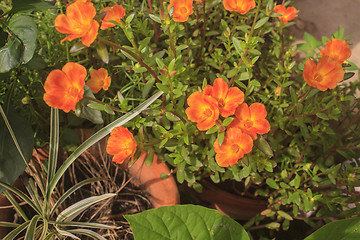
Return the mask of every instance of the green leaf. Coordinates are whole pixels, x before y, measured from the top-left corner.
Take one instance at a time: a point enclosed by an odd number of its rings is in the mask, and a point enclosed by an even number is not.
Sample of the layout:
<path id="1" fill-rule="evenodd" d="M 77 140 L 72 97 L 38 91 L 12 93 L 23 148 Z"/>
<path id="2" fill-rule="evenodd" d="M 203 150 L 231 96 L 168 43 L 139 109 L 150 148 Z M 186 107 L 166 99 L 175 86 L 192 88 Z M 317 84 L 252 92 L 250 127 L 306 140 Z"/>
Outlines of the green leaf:
<path id="1" fill-rule="evenodd" d="M 156 83 L 157 88 L 165 93 L 169 93 L 170 89 L 166 86 L 162 84 L 158 83 Z"/>
<path id="2" fill-rule="evenodd" d="M 242 54 L 243 50 L 241 46 L 240 42 L 237 38 L 233 37 L 232 40 L 233 43 L 236 51 L 240 56 Z"/>
<path id="3" fill-rule="evenodd" d="M 83 98 L 77 103 L 75 113 L 78 117 L 84 118 L 94 123 L 95 124 L 102 124 L 104 123 L 101 112 L 98 110 L 93 109 L 87 106 L 90 104 L 94 103 L 94 102 L 88 99 Z M 85 96 L 96 99 L 90 88 L 86 85 L 84 87 L 84 96 Z M 104 105 L 104 109 L 105 111 L 105 107 Z"/>
<path id="4" fill-rule="evenodd" d="M 29 225 L 30 221 L 27 221 L 25 222 L 13 230 L 2 239 L 3 240 L 14 240 L 17 236 L 19 234 Z"/>
<path id="5" fill-rule="evenodd" d="M 102 61 L 106 64 L 110 63 L 109 62 L 109 55 L 108 50 L 105 44 L 99 41 L 98 41 L 95 47 L 98 55 Z"/>
<path id="6" fill-rule="evenodd" d="M 36 47 L 37 29 L 36 25 L 32 19 L 32 18 L 28 16 L 20 15 L 21 16 L 12 17 L 10 20 L 8 28 L 15 34 L 17 38 L 21 39 L 22 43 L 24 46 L 24 51 L 21 60 L 24 64 L 30 61 L 33 56 Z"/>
<path id="7" fill-rule="evenodd" d="M 49 3 L 42 0 L 14 0 L 12 1 L 13 7 L 11 10 L 12 13 L 15 13 L 20 11 L 31 10 L 46 10 L 50 8 L 54 8 Z"/>
<path id="8" fill-rule="evenodd" d="M 206 207 L 191 205 L 174 205 L 176 206 L 161 207 L 156 209 L 152 209 L 133 215 L 125 215 L 125 219 L 129 221 L 135 239 L 145 239 L 168 240 L 172 239 L 191 240 L 196 239 L 219 240 L 251 240 L 243 227 L 234 220 L 221 214 L 215 210 L 204 208 Z"/>
<path id="9" fill-rule="evenodd" d="M 0 121 L 0 180 L 8 184 L 12 184 L 24 171 L 26 167 L 25 161 L 28 162 L 31 157 L 33 149 L 33 131 L 31 127 L 31 124 L 15 112 L 11 106 L 6 103 L 4 105 L 5 108 L 4 111 L 0 105 L 0 109 L 1 114 Z M 0 186 L 0 193 L 5 189 Z"/>
<path id="10" fill-rule="evenodd" d="M 257 140 L 255 142 L 254 140 L 254 145 L 261 151 L 265 154 L 271 157 L 274 156 L 273 152 L 269 144 L 263 136 L 259 136 Z"/>
<path id="11" fill-rule="evenodd" d="M 30 223 L 27 229 L 24 240 L 33 240 L 34 238 L 37 223 L 40 217 L 37 215 L 35 216 L 34 216 L 30 222 Z"/>
<path id="12" fill-rule="evenodd" d="M 342 80 L 347 80 L 354 76 L 356 74 L 353 72 L 348 72 L 344 74 L 344 79 Z"/>
<path id="13" fill-rule="evenodd" d="M 165 115 L 167 119 L 173 122 L 181 121 L 180 120 L 180 118 L 171 112 L 166 112 Z"/>
<path id="14" fill-rule="evenodd" d="M 151 14 L 149 14 L 149 17 L 154 21 L 161 24 L 161 18 L 155 15 Z"/>
<path id="15" fill-rule="evenodd" d="M 6 45 L 0 49 L 0 73 L 8 72 L 9 71 L 19 65 L 21 57 L 22 49 L 23 48 L 21 44 L 20 40 L 13 36 L 11 36 Z"/>
<path id="16" fill-rule="evenodd" d="M 105 240 L 107 239 L 97 233 L 93 231 L 86 229 L 73 229 L 71 230 L 66 230 L 70 233 L 73 233 L 79 235 L 84 235 L 96 240 Z"/>
<path id="17" fill-rule="evenodd" d="M 67 208 L 62 211 L 57 217 L 56 221 L 59 222 L 64 222 L 71 221 L 76 217 L 82 212 L 92 205 L 112 197 L 116 196 L 116 194 L 110 193 L 106 194 L 105 194 L 98 196 L 89 197 L 80 201 L 79 201 Z"/>
<path id="18" fill-rule="evenodd" d="M 351 219 L 341 220 L 329 223 L 322 227 L 306 238 L 304 239 L 307 240 L 353 240 L 360 239 L 360 217 L 356 217 Z"/>
<path id="19" fill-rule="evenodd" d="M 254 29 L 260 28 L 262 26 L 267 22 L 268 22 L 269 18 L 270 17 L 265 17 L 261 19 L 256 22 Z"/>
<path id="20" fill-rule="evenodd" d="M 271 178 L 267 178 L 266 181 L 267 185 L 271 187 L 271 188 L 278 189 L 279 189 L 279 187 L 277 183 Z"/>
<path id="21" fill-rule="evenodd" d="M 218 138 L 217 136 L 219 146 L 221 146 L 224 140 L 225 134 L 225 132 L 221 132 L 219 133 L 218 134 Z"/>
<path id="22" fill-rule="evenodd" d="M 69 227 L 82 227 L 91 228 L 108 229 L 113 229 L 117 227 L 115 226 L 111 226 L 103 224 L 98 223 L 86 222 L 52 222 L 50 223 L 54 224 L 58 226 Z"/>
<path id="23" fill-rule="evenodd" d="M 73 193 L 77 190 L 81 188 L 82 186 L 98 181 L 102 179 L 100 178 L 89 178 L 91 179 L 87 179 L 81 182 L 76 184 L 76 185 L 72 187 L 63 194 L 55 204 L 52 209 L 50 213 L 50 217 L 52 217 L 55 212 L 60 205 Z"/>
<path id="24" fill-rule="evenodd" d="M 143 98 L 146 98 L 148 95 L 150 91 L 154 85 L 155 84 L 155 80 L 156 79 L 152 78 L 151 79 L 147 81 L 143 88 L 142 95 Z"/>
<path id="25" fill-rule="evenodd" d="M 281 211 L 276 212 L 278 213 L 278 215 L 288 220 L 292 221 L 293 219 L 288 213 Z"/>

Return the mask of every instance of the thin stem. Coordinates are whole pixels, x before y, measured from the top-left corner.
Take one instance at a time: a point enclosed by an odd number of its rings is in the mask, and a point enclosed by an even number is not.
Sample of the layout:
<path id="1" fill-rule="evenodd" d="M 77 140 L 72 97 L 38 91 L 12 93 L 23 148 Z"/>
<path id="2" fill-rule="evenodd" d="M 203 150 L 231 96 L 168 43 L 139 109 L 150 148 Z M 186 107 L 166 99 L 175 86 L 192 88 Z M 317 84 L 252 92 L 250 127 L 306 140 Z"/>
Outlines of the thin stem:
<path id="1" fill-rule="evenodd" d="M 139 62 L 140 65 L 146 68 L 149 72 L 156 80 L 156 81 L 161 82 L 156 73 L 152 68 L 145 63 L 144 63 L 142 59 L 131 51 L 119 45 L 105 39 L 101 37 L 98 37 L 98 39 L 102 42 L 106 44 L 114 47 L 120 49 L 120 50 L 125 52 L 135 59 L 135 60 Z"/>
<path id="2" fill-rule="evenodd" d="M 93 101 L 100 104 L 105 105 L 107 104 L 103 102 L 94 98 L 87 96 L 83 96 L 83 98 L 88 100 Z M 120 109 L 116 108 L 117 107 L 110 106 L 110 108 L 114 111 L 118 112 L 123 113 Z"/>

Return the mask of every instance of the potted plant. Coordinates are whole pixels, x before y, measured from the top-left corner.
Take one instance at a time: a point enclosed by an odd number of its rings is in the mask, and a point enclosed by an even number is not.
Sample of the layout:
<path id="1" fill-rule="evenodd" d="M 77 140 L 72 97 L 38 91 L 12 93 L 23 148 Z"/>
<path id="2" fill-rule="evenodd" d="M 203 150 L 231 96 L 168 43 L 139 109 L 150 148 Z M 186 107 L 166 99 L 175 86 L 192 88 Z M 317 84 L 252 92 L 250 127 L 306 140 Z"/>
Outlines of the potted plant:
<path id="1" fill-rule="evenodd" d="M 169 2 L 131 1 L 121 4 L 98 1 L 77 0 L 72 2 L 60 1 L 40 21 L 39 55 L 47 61 L 48 68 L 29 70 L 32 66 L 22 66 L 31 76 L 28 87 L 40 82 L 45 86 L 25 96 L 23 103 L 36 112 L 36 118 L 42 119 L 42 110 L 50 107 L 61 110 L 61 141 L 70 150 L 75 150 L 72 136 L 74 125 L 88 125 L 99 129 L 105 125 L 113 131 L 104 147 L 114 162 L 121 164 L 129 162 L 130 167 L 141 154 L 147 166 L 157 159 L 170 165 L 170 171 L 160 175 L 164 178 L 175 176 L 178 182 L 204 194 L 213 187 L 210 181 L 230 191 L 235 202 L 245 197 L 244 203 L 254 200 L 259 205 L 241 217 L 238 210 L 236 218 L 250 219 L 244 226 L 248 229 L 270 228 L 286 230 L 294 219 L 300 219 L 315 227 L 314 219 L 341 218 L 358 212 L 348 204 L 358 201 L 354 188 L 357 184 L 357 159 L 360 140 L 357 136 L 359 113 L 355 111 L 359 106 L 359 100 L 353 97 L 359 86 L 357 82 L 350 83 L 346 81 L 359 68 L 347 60 L 351 54 L 343 29 L 319 41 L 307 33 L 304 37 L 306 43 L 292 47 L 292 38 L 287 33 L 287 27 L 293 24 L 298 13 L 290 0 L 277 5 L 271 0 L 204 1 L 173 0 Z M 307 52 L 306 58 L 297 63 L 294 58 L 298 50 Z M 214 202 L 213 206 L 223 210 L 234 208 Z M 46 34 L 48 24 L 55 26 L 56 31 Z M 50 49 L 63 49 L 55 56 Z M 124 113 L 128 121 L 117 121 Z M 209 194 L 210 199 L 219 199 Z"/>

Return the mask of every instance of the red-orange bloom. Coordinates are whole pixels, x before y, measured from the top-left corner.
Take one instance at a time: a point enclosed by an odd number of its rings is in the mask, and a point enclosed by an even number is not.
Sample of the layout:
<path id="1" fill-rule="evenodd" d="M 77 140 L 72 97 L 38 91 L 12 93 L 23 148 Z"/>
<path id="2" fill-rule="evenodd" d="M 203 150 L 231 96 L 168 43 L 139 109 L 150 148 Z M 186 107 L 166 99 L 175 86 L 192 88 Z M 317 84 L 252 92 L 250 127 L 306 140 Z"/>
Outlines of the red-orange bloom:
<path id="1" fill-rule="evenodd" d="M 117 163 L 120 164 L 124 162 L 127 158 L 131 157 L 131 161 L 132 160 L 135 153 L 137 145 L 135 140 L 132 134 L 127 128 L 121 126 L 113 129 L 107 142 L 106 151 L 109 154 L 114 156 L 112 160 L 112 161 Z"/>
<path id="2" fill-rule="evenodd" d="M 107 7 L 101 10 L 100 9 L 100 13 L 105 12 L 106 14 L 102 21 L 100 29 L 104 30 L 115 26 L 115 24 L 108 21 L 110 21 L 111 20 L 120 23 L 121 19 L 124 17 L 125 13 L 125 9 L 120 5 L 114 5 L 113 8 Z"/>
<path id="3" fill-rule="evenodd" d="M 283 5 L 278 5 L 274 7 L 273 12 L 281 14 L 281 16 L 278 16 L 278 19 L 286 24 L 290 21 L 294 19 L 294 18 L 298 16 L 297 13 L 298 12 L 296 8 L 294 7 L 289 7 L 287 8 Z"/>
<path id="4" fill-rule="evenodd" d="M 56 17 L 54 26 L 60 33 L 67 34 L 71 34 L 61 40 L 60 44 L 61 43 L 66 40 L 71 41 L 77 38 L 81 38 L 81 42 L 86 46 L 90 46 L 91 44 L 96 38 L 98 31 L 99 26 L 98 22 L 93 19 L 96 14 L 96 10 L 91 2 L 83 1 L 77 1 L 68 5 L 66 9 L 66 14 L 61 14 Z"/>
<path id="5" fill-rule="evenodd" d="M 255 0 L 223 0 L 223 4 L 225 9 L 229 11 L 235 11 L 240 13 L 241 14 L 245 14 L 251 9 L 255 8 L 256 5 Z"/>
<path id="6" fill-rule="evenodd" d="M 195 92 L 188 97 L 187 102 L 189 106 L 185 111 L 186 114 L 189 120 L 197 123 L 198 129 L 202 131 L 207 130 L 214 126 L 219 116 L 219 110 L 217 106 L 217 102 L 213 97 L 207 96 L 199 92 Z"/>
<path id="7" fill-rule="evenodd" d="M 238 128 L 229 128 L 226 132 L 223 143 L 219 146 L 217 138 L 213 146 L 216 153 L 215 159 L 220 167 L 224 167 L 231 166 L 235 164 L 247 153 L 251 152 L 253 145 L 253 141 L 251 137 L 247 134 L 242 131 Z"/>
<path id="8" fill-rule="evenodd" d="M 324 57 L 327 56 L 331 58 L 336 61 L 337 61 L 341 64 L 351 56 L 351 51 L 349 48 L 349 46 L 345 40 L 333 39 L 326 43 L 325 49 L 323 49 L 320 51 L 320 55 Z"/>
<path id="9" fill-rule="evenodd" d="M 250 135 L 253 140 L 257 139 L 257 134 L 264 134 L 269 132 L 270 126 L 269 122 L 265 119 L 267 115 L 266 109 L 264 105 L 260 103 L 252 103 L 249 108 L 245 102 L 236 109 L 235 114 L 236 118 L 233 120 L 229 126 L 229 128 L 240 128 L 244 132 Z"/>
<path id="10" fill-rule="evenodd" d="M 50 107 L 62 109 L 65 113 L 75 109 L 77 102 L 83 98 L 85 79 L 87 75 L 86 69 L 82 65 L 75 63 L 70 62 L 65 64 L 62 70 L 57 69 L 50 72 L 44 84 L 45 93 L 43 97 L 44 100 Z"/>
<path id="11" fill-rule="evenodd" d="M 204 94 L 207 95 L 211 96 L 217 100 L 219 109 L 221 116 L 225 117 L 226 118 L 235 113 L 235 109 L 244 101 L 244 94 L 239 88 L 235 87 L 231 87 L 229 88 L 227 83 L 221 78 L 215 78 L 213 86 L 209 85 L 206 86 L 203 91 Z"/>
<path id="12" fill-rule="evenodd" d="M 90 80 L 89 80 L 85 83 L 89 86 L 93 93 L 98 93 L 101 89 L 108 90 L 109 87 L 111 83 L 111 79 L 109 75 L 108 77 L 108 72 L 106 69 L 102 68 L 101 68 L 97 70 L 94 69 L 90 71 Z"/>
<path id="13" fill-rule="evenodd" d="M 193 8 L 192 3 L 193 5 L 193 0 L 170 0 L 170 5 L 169 3 L 168 10 L 169 10 L 173 7 L 174 7 L 173 14 L 173 20 L 177 22 L 183 22 L 187 21 L 188 17 L 193 13 Z"/>
<path id="14" fill-rule="evenodd" d="M 304 80 L 311 86 L 317 88 L 322 91 L 326 91 L 328 89 L 334 89 L 337 85 L 338 82 L 342 81 L 344 76 L 344 72 L 342 67 L 340 63 L 326 56 L 321 58 L 317 64 L 309 58 L 305 63 L 303 73 Z"/>

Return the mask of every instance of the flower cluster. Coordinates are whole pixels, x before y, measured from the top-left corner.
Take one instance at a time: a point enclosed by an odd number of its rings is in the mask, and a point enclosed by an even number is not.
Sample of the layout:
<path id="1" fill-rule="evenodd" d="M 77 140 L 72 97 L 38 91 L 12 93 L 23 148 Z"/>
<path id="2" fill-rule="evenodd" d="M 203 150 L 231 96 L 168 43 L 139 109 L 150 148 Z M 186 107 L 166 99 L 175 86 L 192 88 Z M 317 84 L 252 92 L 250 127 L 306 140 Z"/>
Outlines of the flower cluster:
<path id="1" fill-rule="evenodd" d="M 78 0 L 67 5 L 66 14 L 61 14 L 56 17 L 54 26 L 58 32 L 65 34 L 71 34 L 61 40 L 61 43 L 67 40 L 71 41 L 77 38 L 81 38 L 81 42 L 88 47 L 94 42 L 98 34 L 99 24 L 94 18 L 96 15 L 96 11 L 94 7 L 92 2 L 87 0 Z M 101 10 L 100 13 L 105 13 L 105 16 L 102 20 L 101 24 L 100 29 L 104 30 L 111 27 L 115 26 L 115 24 L 109 21 L 115 21 L 119 23 L 125 14 L 125 10 L 122 6 L 118 5 L 114 5 L 113 8 L 107 7 Z"/>
<path id="2" fill-rule="evenodd" d="M 320 50 L 321 59 L 316 63 L 310 58 L 305 62 L 303 74 L 304 79 L 310 86 L 315 87 L 322 91 L 326 91 L 328 89 L 334 89 L 338 83 L 342 81 L 344 77 L 344 70 L 341 64 L 351 56 L 351 52 L 348 45 L 345 40 L 332 39 L 326 43 L 325 49 Z"/>
<path id="3" fill-rule="evenodd" d="M 173 20 L 177 22 L 185 22 L 193 12 L 193 0 L 170 0 L 170 4 L 168 5 L 168 9 L 169 11 L 172 7 L 173 9 Z M 223 0 L 223 4 L 225 9 L 229 11 L 233 11 L 237 12 L 241 14 L 245 14 L 256 6 L 255 0 Z"/>
<path id="4" fill-rule="evenodd" d="M 52 70 L 45 81 L 44 86 L 45 93 L 43 97 L 44 100 L 48 106 L 61 109 L 65 112 L 69 112 L 71 110 L 75 111 L 75 107 L 78 102 L 83 98 L 85 81 L 87 74 L 86 68 L 77 63 L 70 62 L 65 64 L 62 70 L 56 69 L 57 70 Z M 110 85 L 111 80 L 106 69 L 102 68 L 98 70 L 93 69 L 90 72 L 91 79 L 86 82 L 86 83 L 94 93 L 100 92 L 101 88 L 107 90 Z"/>
<path id="5" fill-rule="evenodd" d="M 258 103 L 254 103 L 249 107 L 244 101 L 244 94 L 238 87 L 228 87 L 228 84 L 221 78 L 215 78 L 213 86 L 209 85 L 205 86 L 202 92 L 198 91 L 190 95 L 187 100 L 189 107 L 184 111 L 190 121 L 196 122 L 199 130 L 204 131 L 209 129 L 216 125 L 220 126 L 219 115 L 225 118 L 235 115 L 235 117 L 229 125 L 222 143 L 220 144 L 218 138 L 214 144 L 215 153 L 217 153 L 215 158 L 220 167 L 224 167 L 231 166 L 235 164 L 246 154 L 251 152 L 253 145 L 253 140 L 257 139 L 257 134 L 264 134 L 270 131 L 270 124 L 265 118 L 267 114 L 264 104 Z M 224 127 L 219 129 L 226 129 Z"/>

